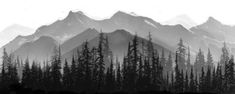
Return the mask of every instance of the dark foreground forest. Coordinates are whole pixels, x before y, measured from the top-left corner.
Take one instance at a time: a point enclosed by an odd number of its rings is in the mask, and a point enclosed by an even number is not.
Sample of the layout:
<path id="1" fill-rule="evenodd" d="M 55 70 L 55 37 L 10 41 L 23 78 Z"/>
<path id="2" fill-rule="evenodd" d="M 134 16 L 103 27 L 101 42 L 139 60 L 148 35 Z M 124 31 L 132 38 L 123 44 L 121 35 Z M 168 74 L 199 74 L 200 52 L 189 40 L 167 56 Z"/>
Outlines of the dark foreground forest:
<path id="1" fill-rule="evenodd" d="M 61 56 L 60 46 L 55 48 L 54 55 L 44 62 L 36 62 L 38 61 L 29 62 L 29 60 L 22 60 L 16 56 L 7 53 L 5 49 L 4 49 L 3 53 L 0 80 L 0 93 L 3 94 L 7 93 L 38 94 L 70 94 L 83 93 L 81 94 L 89 93 L 112 93 L 116 94 L 123 93 L 152 94 L 197 94 L 201 93 L 212 94 L 235 94 L 234 61 L 233 55 L 230 55 L 226 47 L 225 42 L 219 62 L 214 61 L 209 49 L 205 59 L 204 53 L 199 49 L 194 61 L 190 60 L 192 57 L 190 54 L 190 49 L 184 45 L 183 41 L 181 38 L 175 52 L 169 53 L 169 56 L 165 57 L 164 50 L 160 51 L 156 50 L 153 46 L 150 34 L 149 35 L 149 39 L 147 43 L 138 42 L 138 37 L 136 34 L 135 36 L 128 46 L 127 52 L 121 61 L 114 56 L 109 48 L 109 42 L 107 37 L 102 33 L 99 34 L 99 44 L 95 47 L 90 47 L 88 42 L 84 42 L 83 47 L 77 50 L 73 56 L 71 62 L 62 59 Z"/>

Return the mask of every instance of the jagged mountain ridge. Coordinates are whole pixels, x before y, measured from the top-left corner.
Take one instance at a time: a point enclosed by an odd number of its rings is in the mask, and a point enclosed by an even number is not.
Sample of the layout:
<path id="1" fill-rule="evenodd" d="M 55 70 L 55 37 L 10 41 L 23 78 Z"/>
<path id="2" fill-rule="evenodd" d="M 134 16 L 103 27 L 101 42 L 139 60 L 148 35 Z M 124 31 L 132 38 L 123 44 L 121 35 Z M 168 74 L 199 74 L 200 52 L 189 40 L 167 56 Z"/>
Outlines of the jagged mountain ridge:
<path id="1" fill-rule="evenodd" d="M 229 49 L 231 54 L 235 54 L 235 46 L 234 41 L 235 43 L 235 38 L 232 36 L 235 36 L 235 26 L 225 25 L 223 24 L 219 21 L 212 17 L 209 17 L 208 20 L 201 24 L 191 28 L 189 29 L 194 32 L 197 36 L 201 36 L 204 43 L 208 45 L 208 48 L 213 49 L 214 53 L 212 54 L 217 55 L 218 58 L 222 51 L 221 50 L 221 49 L 223 45 L 223 42 L 226 42 L 227 46 Z"/>
<path id="2" fill-rule="evenodd" d="M 141 16 L 135 16 L 119 11 L 112 16 L 111 18 L 102 20 L 96 20 L 92 19 L 85 15 L 81 12 L 74 12 L 70 11 L 68 15 L 65 19 L 56 21 L 50 25 L 45 25 L 37 29 L 35 33 L 29 36 L 22 36 L 18 37 L 11 42 L 4 46 L 5 47 L 7 48 L 8 52 L 10 51 L 14 51 L 20 47 L 20 46 L 25 43 L 34 41 L 38 39 L 42 36 L 47 36 L 51 37 L 57 41 L 61 44 L 65 43 L 75 36 L 79 34 L 88 28 L 93 28 L 98 30 L 102 30 L 104 32 L 110 32 L 114 31 L 118 29 L 123 29 L 131 33 L 132 34 L 138 34 L 141 38 L 146 38 L 148 34 L 148 32 L 151 32 L 153 40 L 153 42 L 162 46 L 167 49 L 172 50 L 170 51 L 175 51 L 177 47 L 177 44 L 180 38 L 184 39 L 186 45 L 189 46 L 193 54 L 195 55 L 199 48 L 201 48 L 206 52 L 209 47 L 212 47 L 212 54 L 213 54 L 218 55 L 216 56 L 214 57 L 218 57 L 219 50 L 220 46 L 220 41 L 216 41 L 220 39 L 218 39 L 209 37 L 208 38 L 206 34 L 210 34 L 209 32 L 205 33 L 207 30 L 202 31 L 201 29 L 199 30 L 195 30 L 191 28 L 190 30 L 187 29 L 181 25 L 163 25 L 149 18 Z M 74 48 L 75 47 L 71 47 L 64 52 L 65 53 Z M 21 43 L 22 44 L 18 45 L 17 45 L 20 41 Z M 199 24 L 198 26 L 194 27 L 198 28 Z M 213 53 L 214 51 L 215 49 L 215 53 Z M 210 17 L 209 20 L 211 19 Z M 91 39 L 93 38 L 88 38 Z M 79 45 L 74 45 L 77 46 Z"/>
<path id="3" fill-rule="evenodd" d="M 147 17 L 135 16 L 130 15 L 126 13 L 120 11 L 116 13 L 109 19 L 101 20 L 94 20 L 86 16 L 80 12 L 69 12 L 68 16 L 64 19 L 63 20 L 59 20 L 49 25 L 45 25 L 38 28 L 34 34 L 27 36 L 23 36 L 17 39 L 15 39 L 11 42 L 2 47 L 3 49 L 3 47 L 7 48 L 7 51 L 9 51 L 18 49 L 21 45 L 15 46 L 11 46 L 19 43 L 19 40 L 24 40 L 27 42 L 33 41 L 37 39 L 41 36 L 49 36 L 53 38 L 62 43 L 85 30 L 85 29 L 90 28 L 94 28 L 98 30 L 102 29 L 103 32 L 109 32 L 113 31 L 117 29 L 124 29 L 131 32 L 132 33 L 136 33 L 143 37 L 146 37 L 146 32 L 154 32 L 155 30 L 160 24 Z M 155 39 L 156 42 L 159 39 Z M 166 43 L 165 46 L 167 46 Z"/>

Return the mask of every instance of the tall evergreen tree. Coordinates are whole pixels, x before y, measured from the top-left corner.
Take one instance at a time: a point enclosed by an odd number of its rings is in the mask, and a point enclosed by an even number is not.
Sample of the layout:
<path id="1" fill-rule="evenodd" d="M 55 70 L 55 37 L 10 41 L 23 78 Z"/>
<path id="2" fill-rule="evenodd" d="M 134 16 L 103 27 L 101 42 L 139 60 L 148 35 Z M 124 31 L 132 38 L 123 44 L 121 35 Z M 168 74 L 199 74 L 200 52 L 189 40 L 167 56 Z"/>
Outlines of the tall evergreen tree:
<path id="1" fill-rule="evenodd" d="M 22 78 L 22 82 L 25 86 L 26 84 L 26 87 L 30 87 L 30 85 L 32 82 L 30 71 L 31 71 L 29 64 L 29 62 L 28 57 L 25 61 L 24 70 L 23 68 L 23 72 L 22 76 L 23 74 Z"/>
<path id="2" fill-rule="evenodd" d="M 190 52 L 190 48 L 188 47 L 187 60 L 186 65 L 187 69 L 186 67 L 187 71 L 190 71 L 191 66 L 191 62 L 190 64 L 191 61 L 190 59 L 191 57 Z"/>
<path id="3" fill-rule="evenodd" d="M 167 70 L 165 71 L 172 72 L 173 70 L 173 63 L 171 53 L 170 51 L 166 65 L 165 69 L 166 67 Z"/>
<path id="4" fill-rule="evenodd" d="M 187 92 L 189 91 L 189 82 L 188 73 L 186 71 L 185 76 L 186 74 L 184 81 L 185 79 L 184 86 L 184 91 Z"/>
<path id="5" fill-rule="evenodd" d="M 50 67 L 52 67 L 51 72 L 52 76 L 51 74 L 52 78 L 52 82 L 53 80 L 52 85 L 55 86 L 54 89 L 59 90 L 60 90 L 61 86 L 62 75 L 61 72 L 61 54 L 60 45 L 57 49 L 57 46 L 54 50 L 54 55 L 52 57 L 52 61 L 51 62 L 52 66 Z"/>
<path id="6" fill-rule="evenodd" d="M 227 64 L 225 66 L 225 75 L 226 73 L 225 78 L 225 83 L 226 91 L 231 91 L 232 88 L 231 87 L 235 84 L 234 80 L 235 82 L 234 75 L 234 58 L 232 55 L 231 58 Z"/>
<path id="7" fill-rule="evenodd" d="M 150 83 L 155 84 L 157 83 L 155 82 L 156 83 L 152 82 L 151 83 L 151 78 L 154 79 L 158 79 L 156 77 L 152 77 L 150 76 L 153 75 L 154 72 L 152 72 L 152 73 L 151 75 L 151 69 L 149 62 L 149 59 L 145 58 L 144 63 L 144 71 L 143 75 L 144 73 L 144 78 L 143 78 L 145 83 L 144 84 L 143 88 L 144 86 L 144 90 L 151 89 L 155 89 L 149 86 L 152 84 Z"/>
<path id="8" fill-rule="evenodd" d="M 201 68 L 205 66 L 205 61 L 204 54 L 200 48 L 199 51 L 196 57 L 195 65 L 194 65 L 196 70 L 201 70 Z M 202 72 L 198 71 L 200 75 L 200 73 Z"/>
<path id="9" fill-rule="evenodd" d="M 223 85 L 224 87 L 223 82 L 223 78 L 222 71 L 222 67 L 219 63 L 217 66 L 216 75 L 216 87 L 215 85 L 216 89 L 214 89 L 218 92 L 216 93 L 222 93 L 224 88 Z"/>
<path id="10" fill-rule="evenodd" d="M 82 62 L 79 63 L 83 64 L 80 66 L 84 66 L 84 73 L 85 71 L 84 76 L 85 76 L 84 79 L 84 85 L 83 83 L 84 90 L 88 91 L 91 86 L 91 80 L 92 82 L 91 75 L 92 75 L 91 72 L 91 54 L 88 46 L 88 42 L 86 41 L 83 46 L 82 51 L 82 59 L 81 57 L 82 61 L 81 59 Z"/>
<path id="11" fill-rule="evenodd" d="M 161 64 L 165 69 L 166 65 L 166 61 L 164 49 L 162 49 L 161 58 L 160 63 L 161 61 Z M 165 73 L 166 75 L 166 72 Z"/>
<path id="12" fill-rule="evenodd" d="M 182 84 L 183 78 L 181 77 L 183 77 L 179 68 L 178 59 L 179 58 L 178 55 L 180 53 L 176 52 L 176 56 L 175 65 L 176 63 L 175 70 L 175 92 L 183 92 L 183 88 Z M 177 57 L 178 57 L 178 58 L 177 59 Z M 182 70 L 183 70 L 183 69 L 182 68 Z"/>
<path id="13" fill-rule="evenodd" d="M 194 70 L 195 69 L 191 68 L 190 78 L 189 87 L 189 91 L 192 92 L 197 92 L 196 88 L 196 84 L 194 78 L 195 80 L 194 74 Z"/>
<path id="14" fill-rule="evenodd" d="M 207 60 L 207 65 L 211 67 L 213 67 L 213 59 L 212 55 L 210 51 L 210 49 L 208 49 Z"/>
<path id="15" fill-rule="evenodd" d="M 184 44 L 183 45 L 183 41 L 181 37 L 179 44 L 178 42 L 178 49 L 177 47 L 178 54 L 178 58 L 177 56 L 178 60 L 177 62 L 179 63 L 179 68 L 181 71 L 181 69 L 185 70 L 186 68 L 185 62 L 186 63 L 185 57 L 186 53 L 186 48 Z"/>
<path id="16" fill-rule="evenodd" d="M 206 84 L 205 85 L 205 91 L 210 92 L 212 91 L 212 87 L 211 89 L 212 85 L 212 79 L 211 70 L 211 66 L 209 65 L 208 64 L 207 69 L 205 80 Z"/>
<path id="17" fill-rule="evenodd" d="M 31 88 L 35 88 L 33 89 L 37 88 L 37 83 L 38 75 L 37 77 L 38 72 L 37 68 L 36 61 L 33 61 L 31 68 L 30 74 L 31 76 L 32 81 L 31 82 Z"/>
<path id="18" fill-rule="evenodd" d="M 52 90 L 53 86 L 52 81 L 53 80 L 52 77 L 51 70 L 51 66 L 48 61 L 45 61 L 44 65 L 45 67 L 44 66 L 43 77 L 43 84 L 42 82 L 44 89 L 45 90 Z"/>
<path id="19" fill-rule="evenodd" d="M 98 60 L 97 59 L 98 70 L 98 74 L 97 72 L 98 76 L 98 84 L 97 82 L 98 86 L 98 90 L 102 89 L 104 84 L 104 71 L 105 69 L 104 64 L 105 66 L 104 61 L 104 55 L 103 51 L 104 39 L 104 34 L 101 32 L 99 36 L 99 38 L 98 51 L 97 50 L 98 54 L 98 58 L 97 56 Z"/>
<path id="20" fill-rule="evenodd" d="M 140 61 L 138 67 L 138 74 L 137 87 L 138 90 L 142 90 L 143 89 L 144 81 L 144 70 L 145 68 L 142 61 L 143 61 L 142 58 L 143 57 L 140 57 Z"/>
<path id="21" fill-rule="evenodd" d="M 213 85 L 212 90 L 215 91 L 216 91 L 217 80 L 216 69 L 217 68 L 213 67 L 212 78 L 212 87 Z"/>
<path id="22" fill-rule="evenodd" d="M 75 89 L 76 85 L 75 84 L 77 83 L 76 79 L 77 81 L 76 77 L 77 79 L 77 68 L 76 70 L 77 66 L 75 60 L 75 59 L 74 55 L 73 55 L 71 63 L 71 71 L 70 69 L 71 73 L 71 85 L 72 89 Z"/>
<path id="23" fill-rule="evenodd" d="M 130 54 L 128 55 L 129 63 L 128 61 L 129 65 L 128 64 L 129 68 L 130 69 L 128 74 L 130 75 L 128 75 L 129 83 L 131 88 L 129 89 L 132 91 L 136 89 L 136 83 L 138 74 L 137 73 L 137 65 L 139 62 L 139 57 L 138 42 L 138 38 L 137 34 L 136 34 L 133 39 L 132 41 L 132 45 L 130 45 L 130 52 L 127 52 Z"/>
<path id="24" fill-rule="evenodd" d="M 171 90 L 169 91 L 174 92 L 175 90 L 174 89 L 175 87 L 173 86 L 175 86 L 174 82 L 175 84 L 174 77 L 174 72 L 172 70 L 171 75 Z"/>
<path id="25" fill-rule="evenodd" d="M 13 54 L 10 54 L 8 58 L 8 63 L 9 63 L 7 67 L 8 71 L 7 73 L 9 78 L 8 78 L 10 86 L 12 84 L 19 83 L 19 78 L 17 72 L 16 62 L 14 62 L 14 58 Z"/>
<path id="26" fill-rule="evenodd" d="M 221 65 L 221 70 L 225 70 L 225 65 L 228 63 L 229 59 L 229 52 L 226 44 L 224 41 L 224 44 L 222 48 L 222 55 L 221 55 L 219 64 Z M 226 75 L 225 72 L 226 71 L 222 71 L 223 76 L 225 74 L 226 77 L 227 73 Z"/>
<path id="27" fill-rule="evenodd" d="M 205 74 L 204 67 L 202 67 L 201 70 L 201 75 L 199 81 L 199 91 L 202 92 L 206 92 L 206 86 L 205 88 L 206 84 L 205 79 Z"/>
<path id="28" fill-rule="evenodd" d="M 116 78 L 116 88 L 117 90 L 121 90 L 122 88 L 122 82 L 123 84 L 122 79 L 121 67 L 120 62 L 117 61 L 116 64 L 117 62 L 116 73 L 117 77 Z"/>
<path id="29" fill-rule="evenodd" d="M 3 50 L 2 63 L 1 76 L 1 88 L 3 88 L 7 86 L 8 84 L 9 86 L 8 82 L 10 82 L 8 80 L 8 75 L 7 74 L 8 70 L 7 72 L 7 67 L 9 63 L 8 58 L 8 52 L 7 54 L 5 47 Z"/>
<path id="30" fill-rule="evenodd" d="M 71 82 L 72 78 L 71 80 L 71 73 L 70 68 L 66 59 L 65 58 L 65 63 L 63 69 L 63 85 L 65 89 L 69 89 L 70 88 L 72 83 Z"/>
<path id="31" fill-rule="evenodd" d="M 111 63 L 108 69 L 107 70 L 105 77 L 106 75 L 105 84 L 106 85 L 105 88 L 107 92 L 111 92 L 115 91 L 115 87 L 116 89 L 115 84 L 115 76 L 113 68 L 113 63 L 111 60 Z"/>

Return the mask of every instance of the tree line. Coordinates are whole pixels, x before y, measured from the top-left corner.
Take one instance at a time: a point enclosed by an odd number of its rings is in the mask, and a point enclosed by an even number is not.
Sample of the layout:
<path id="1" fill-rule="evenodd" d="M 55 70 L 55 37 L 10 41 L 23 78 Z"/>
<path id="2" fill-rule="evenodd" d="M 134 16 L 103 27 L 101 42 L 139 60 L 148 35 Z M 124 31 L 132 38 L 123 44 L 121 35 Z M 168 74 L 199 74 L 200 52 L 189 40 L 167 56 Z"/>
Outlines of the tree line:
<path id="1" fill-rule="evenodd" d="M 122 60 L 115 59 L 109 47 L 108 37 L 103 34 L 105 33 L 99 33 L 99 42 L 97 47 L 90 47 L 87 41 L 84 42 L 81 49 L 76 52 L 73 56 L 71 62 L 68 62 L 67 59 L 62 60 L 61 56 L 60 45 L 54 49 L 54 54 L 49 61 L 41 62 L 37 62 L 35 61 L 31 62 L 27 59 L 23 61 L 19 58 L 15 58 L 13 54 L 8 54 L 4 48 L 1 68 L 0 83 L 0 88 L 3 90 L 12 84 L 17 83 L 22 84 L 25 88 L 40 89 L 50 91 L 57 91 L 64 90 L 78 92 L 112 92 L 125 91 L 129 92 L 142 91 L 148 91 L 152 90 L 157 91 L 167 91 L 176 93 L 189 92 L 207 92 L 216 93 L 231 92 L 235 89 L 234 66 L 234 59 L 233 55 L 230 55 L 225 43 L 222 49 L 222 54 L 219 62 L 215 64 L 209 48 L 206 61 L 203 51 L 199 48 L 194 64 L 192 64 L 190 52 L 190 48 L 185 46 L 182 39 L 180 39 L 176 52 L 170 53 L 166 58 L 164 50 L 163 48 L 161 52 L 154 48 L 154 47 L 150 33 L 146 43 L 142 43 L 137 35 L 135 35 L 128 45 L 127 53 Z"/>

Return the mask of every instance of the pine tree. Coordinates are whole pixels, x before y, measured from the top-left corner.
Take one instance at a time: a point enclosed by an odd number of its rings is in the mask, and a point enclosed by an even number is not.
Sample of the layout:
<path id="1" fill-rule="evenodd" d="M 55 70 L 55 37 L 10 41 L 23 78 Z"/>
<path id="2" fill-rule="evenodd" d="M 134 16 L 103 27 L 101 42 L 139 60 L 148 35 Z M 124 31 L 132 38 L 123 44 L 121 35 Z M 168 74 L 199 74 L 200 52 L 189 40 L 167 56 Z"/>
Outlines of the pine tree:
<path id="1" fill-rule="evenodd" d="M 52 82 L 53 80 L 52 85 L 53 85 L 55 90 L 60 90 L 61 86 L 61 80 L 62 76 L 61 71 L 61 56 L 60 45 L 59 47 L 54 49 L 54 56 L 52 56 L 52 67 L 51 65 L 52 69 L 51 71 L 52 75 Z"/>
<path id="2" fill-rule="evenodd" d="M 147 57 L 151 58 L 152 56 L 153 58 L 154 53 L 154 49 L 151 36 L 151 33 L 149 32 L 148 40 L 147 45 Z"/>
<path id="3" fill-rule="evenodd" d="M 9 85 L 19 83 L 19 80 L 17 72 L 16 62 L 14 62 L 14 59 L 13 54 L 10 54 L 8 58 L 8 63 L 9 63 L 7 67 L 8 69 L 8 74 L 7 72 L 9 79 L 8 77 L 9 83 Z"/>
<path id="4" fill-rule="evenodd" d="M 132 64 L 133 71 L 133 75 L 135 80 L 137 74 L 135 72 L 137 69 L 137 65 L 139 61 L 139 57 L 138 52 L 139 54 L 138 47 L 138 37 L 139 36 L 135 35 L 133 40 L 132 41 L 132 48 L 133 54 L 132 52 L 133 56 L 133 60 L 132 58 L 133 61 L 132 62 L 133 66 Z"/>
<path id="5" fill-rule="evenodd" d="M 196 84 L 194 78 L 194 70 L 195 69 L 191 68 L 190 78 L 189 87 L 189 91 L 192 92 L 196 92 L 197 91 L 196 88 Z"/>
<path id="6" fill-rule="evenodd" d="M 234 81 L 235 81 L 234 78 L 234 58 L 232 55 L 231 58 L 227 64 L 225 66 L 225 74 L 226 72 L 225 79 L 226 91 L 230 91 L 233 89 L 230 87 L 233 87 L 231 86 L 235 84 Z"/>
<path id="7" fill-rule="evenodd" d="M 163 90 L 163 87 L 165 86 L 162 86 L 164 81 L 163 78 L 163 67 L 161 63 L 161 62 L 162 59 L 162 62 L 165 62 L 165 58 L 163 58 L 164 56 L 164 51 L 162 51 L 162 58 L 160 61 L 159 55 L 158 52 L 156 49 L 154 49 L 152 41 L 151 34 L 149 33 L 147 45 L 147 57 L 144 59 L 147 60 L 149 68 L 151 69 L 150 72 L 151 70 L 151 74 L 147 74 L 151 76 L 151 82 L 152 84 L 150 89 L 155 90 Z M 171 64 L 170 60 L 169 63 Z"/>
<path id="8" fill-rule="evenodd" d="M 185 92 L 184 89 L 184 88 L 185 82 L 184 84 L 185 80 L 184 76 L 185 78 L 183 68 L 180 72 L 180 80 L 181 78 L 180 85 L 180 92 Z"/>
<path id="9" fill-rule="evenodd" d="M 44 65 L 45 67 L 44 66 L 43 78 L 43 82 L 44 90 L 52 90 L 53 81 L 51 80 L 53 80 L 52 77 L 51 68 L 52 68 L 48 61 L 46 61 Z"/>
<path id="10" fill-rule="evenodd" d="M 172 70 L 171 75 L 171 92 L 174 92 L 175 90 L 174 91 L 175 87 L 173 86 L 175 86 L 174 82 L 175 84 L 174 77 L 174 72 Z"/>
<path id="11" fill-rule="evenodd" d="M 39 61 L 36 66 L 36 78 L 37 76 L 36 82 L 36 86 L 37 84 L 36 88 L 41 89 L 43 88 L 43 85 L 41 84 L 43 81 L 43 73 L 42 69 L 41 64 Z"/>
<path id="12" fill-rule="evenodd" d="M 97 89 L 98 85 L 98 63 L 97 62 L 98 58 L 96 57 L 98 57 L 97 53 L 98 55 L 97 48 L 95 47 L 93 47 L 91 51 L 91 54 L 92 58 L 91 56 L 92 70 L 91 68 L 92 74 L 92 79 L 91 77 L 92 81 L 92 87 L 94 91 L 97 91 L 98 87 Z"/>
<path id="13" fill-rule="evenodd" d="M 209 65 L 208 64 L 207 69 L 205 80 L 206 84 L 205 89 L 205 91 L 210 92 L 212 91 L 212 79 L 211 70 L 211 66 Z"/>
<path id="14" fill-rule="evenodd" d="M 76 61 L 77 59 L 76 63 L 75 72 L 75 87 L 76 91 L 80 91 L 78 92 L 84 91 L 84 90 L 86 86 L 84 86 L 85 84 L 85 75 L 86 77 L 85 72 L 85 68 L 84 59 L 82 58 L 86 57 L 81 53 L 82 54 L 78 55 Z"/>
<path id="15" fill-rule="evenodd" d="M 223 78 L 222 71 L 222 67 L 219 63 L 217 66 L 216 75 L 216 89 L 217 93 L 222 93 L 223 91 L 223 85 L 224 87 L 223 82 Z"/>
<path id="16" fill-rule="evenodd" d="M 217 68 L 213 67 L 212 78 L 212 87 L 213 85 L 212 90 L 215 91 L 216 91 L 217 80 L 216 69 Z"/>
<path id="17" fill-rule="evenodd" d="M 24 70 L 23 68 L 23 72 L 22 76 L 23 74 L 22 79 L 22 85 L 23 83 L 26 87 L 30 87 L 31 82 L 32 84 L 31 80 L 31 76 L 30 72 L 31 70 L 29 64 L 29 62 L 28 57 L 25 61 Z"/>
<path id="18" fill-rule="evenodd" d="M 98 76 L 98 90 L 101 90 L 103 88 L 104 82 L 104 77 L 103 79 L 104 75 L 104 71 L 105 69 L 104 64 L 105 66 L 104 61 L 104 55 L 103 51 L 104 37 L 103 33 L 101 32 L 99 37 L 98 52 L 98 58 L 97 62 L 98 68 L 98 74 L 97 72 Z"/>
<path id="19" fill-rule="evenodd" d="M 91 56 L 90 51 L 88 46 L 88 42 L 86 41 L 83 46 L 82 51 L 82 60 L 81 61 L 83 62 L 79 62 L 83 65 L 81 66 L 84 66 L 84 73 L 85 71 L 84 76 L 85 76 L 84 79 L 84 85 L 83 83 L 84 90 L 89 91 L 90 86 L 91 88 L 91 81 L 92 81 L 91 77 L 92 79 L 91 74 L 92 76 L 91 71 Z"/>
<path id="20" fill-rule="evenodd" d="M 110 63 L 111 63 L 110 66 L 110 80 L 111 84 L 110 82 L 111 86 L 110 87 L 112 91 L 115 91 L 115 87 L 116 89 L 115 85 L 116 87 L 115 78 L 116 78 L 115 73 L 113 61 L 112 57 Z"/>
<path id="21" fill-rule="evenodd" d="M 190 71 L 191 66 L 191 62 L 190 64 L 191 61 L 190 59 L 191 57 L 190 52 L 190 48 L 188 47 L 187 62 L 186 63 L 187 69 L 186 67 L 187 71 Z"/>
<path id="22" fill-rule="evenodd" d="M 144 76 L 144 79 L 143 77 L 144 81 L 144 86 L 143 84 L 144 90 L 153 89 L 155 88 L 153 88 L 155 85 L 152 87 L 150 87 L 151 83 L 153 84 L 157 84 L 156 83 L 152 83 L 151 81 L 151 77 L 153 80 L 154 78 L 155 77 L 152 78 L 151 75 L 151 70 L 149 62 L 150 61 L 146 58 L 145 57 L 144 64 L 144 74 L 143 72 Z M 153 75 L 153 74 L 152 73 L 152 75 Z M 156 79 L 157 78 L 155 78 L 155 79 Z"/>
<path id="23" fill-rule="evenodd" d="M 166 79 L 165 77 L 166 84 L 165 82 L 166 86 L 166 89 L 165 90 L 169 91 L 170 89 L 170 85 L 169 72 L 166 73 Z"/>
<path id="24" fill-rule="evenodd" d="M 140 57 L 140 61 L 138 67 L 138 74 L 137 87 L 138 90 L 143 90 L 144 80 L 143 82 L 144 78 L 144 69 L 143 71 L 144 67 L 143 63 L 142 60 L 143 62 L 142 57 Z"/>
<path id="25" fill-rule="evenodd" d="M 37 81 L 35 80 L 39 79 L 37 77 L 37 68 L 36 61 L 33 61 L 32 64 L 30 73 L 32 81 L 31 82 L 31 88 L 36 89 L 37 87 Z"/>
<path id="26" fill-rule="evenodd" d="M 175 64 L 176 62 L 175 71 L 175 92 L 179 92 L 177 93 L 182 92 L 183 92 L 182 81 L 183 81 L 180 69 L 179 70 L 178 59 L 179 58 L 178 55 L 179 53 L 176 52 L 176 57 Z M 178 58 L 177 59 L 177 57 L 178 57 Z"/>
<path id="27" fill-rule="evenodd" d="M 184 91 L 187 92 L 189 91 L 189 82 L 188 73 L 186 72 L 185 76 L 186 74 L 185 78 L 184 87 Z"/>
<path id="28" fill-rule="evenodd" d="M 67 61 L 65 58 L 65 62 L 63 70 L 63 87 L 64 85 L 65 89 L 69 89 L 70 88 L 72 83 L 71 82 L 72 78 L 71 80 L 71 72 Z"/>
<path id="29" fill-rule="evenodd" d="M 206 88 L 205 85 L 206 87 L 205 76 L 204 67 L 202 67 L 201 70 L 201 75 L 199 81 L 199 91 L 202 92 L 206 92 Z"/>
<path id="30" fill-rule="evenodd" d="M 109 39 L 107 35 L 106 34 L 106 38 L 102 37 L 104 38 L 100 38 L 103 39 L 103 50 L 104 58 L 105 68 L 109 67 L 110 65 L 111 60 L 113 59 L 113 55 L 111 49 L 110 51 L 109 43 Z M 103 36 L 104 36 L 104 35 L 103 34 Z"/>
<path id="31" fill-rule="evenodd" d="M 166 61 L 164 49 L 162 49 L 161 59 L 160 62 L 163 69 L 163 78 L 166 78 L 168 70 L 167 67 L 167 63 L 166 65 L 167 62 Z"/>
<path id="32" fill-rule="evenodd" d="M 221 65 L 221 70 L 225 70 L 225 65 L 228 63 L 229 59 L 229 52 L 225 42 L 224 41 L 224 46 L 222 48 L 222 55 L 221 55 L 219 64 Z M 226 76 L 227 76 L 227 72 L 225 75 L 225 71 L 222 71 L 222 74 Z"/>
<path id="33" fill-rule="evenodd" d="M 117 74 L 116 81 L 116 89 L 120 91 L 122 88 L 122 82 L 123 84 L 122 80 L 121 67 L 120 62 L 117 61 L 116 64 L 117 62 L 116 76 Z"/>
<path id="34" fill-rule="evenodd" d="M 197 72 L 197 70 L 195 70 L 195 77 L 194 84 L 195 82 L 195 87 L 194 87 L 196 92 L 200 91 L 199 90 L 199 82 L 198 77 L 199 79 Z"/>
<path id="35" fill-rule="evenodd" d="M 181 38 L 180 41 L 178 44 L 178 50 L 177 48 L 178 54 L 178 58 L 177 56 L 178 60 L 177 62 L 179 63 L 179 68 L 181 71 L 181 69 L 185 70 L 186 68 L 185 62 L 186 62 L 185 58 L 186 52 L 185 45 L 184 47 L 183 41 Z"/>
<path id="36" fill-rule="evenodd" d="M 196 58 L 195 65 L 194 65 L 196 70 L 202 70 L 200 69 L 205 66 L 205 60 L 204 55 L 201 49 L 200 48 Z M 199 75 L 201 72 L 199 71 Z"/>
<path id="37" fill-rule="evenodd" d="M 15 65 L 17 73 L 17 77 L 20 83 L 20 79 L 22 78 L 22 68 L 23 70 L 21 63 L 22 65 L 22 62 L 19 57 L 18 55 L 15 61 Z"/>
<path id="38" fill-rule="evenodd" d="M 5 47 L 3 50 L 2 63 L 1 77 L 1 88 L 7 87 L 8 84 L 9 86 L 8 81 L 7 68 L 7 67 L 9 63 L 8 58 L 8 52 L 7 54 Z"/>
<path id="39" fill-rule="evenodd" d="M 126 55 L 123 59 L 122 69 L 123 81 L 122 80 L 123 85 L 123 87 L 122 85 L 123 90 L 128 90 L 128 84 L 129 86 L 128 77 L 128 73 L 129 69 L 128 64 L 128 58 Z M 130 49 L 129 50 L 129 45 L 128 48 L 128 53 Z"/>
<path id="40" fill-rule="evenodd" d="M 160 59 L 161 65 L 162 67 L 163 65 L 164 71 L 164 75 L 166 76 L 167 71 L 166 71 L 165 67 L 166 69 L 166 62 L 164 49 L 162 49 L 161 60 Z"/>
<path id="41" fill-rule="evenodd" d="M 76 80 L 77 76 L 77 72 L 76 74 L 77 71 L 76 68 L 77 68 L 74 55 L 73 55 L 71 63 L 71 85 L 72 89 L 75 89 L 77 81 L 76 82 L 77 78 Z"/>
<path id="42" fill-rule="evenodd" d="M 106 75 L 105 81 L 105 83 L 106 87 L 105 85 L 106 92 L 111 92 L 115 91 L 115 77 L 113 67 L 113 63 L 111 60 L 111 63 L 107 70 L 106 74 L 105 77 Z"/>
<path id="43" fill-rule="evenodd" d="M 172 72 L 173 70 L 173 63 L 171 53 L 170 51 L 166 65 L 166 71 L 168 72 Z"/>
<path id="44" fill-rule="evenodd" d="M 212 55 L 210 51 L 210 49 L 208 49 L 207 60 L 207 65 L 211 67 L 213 67 L 213 59 Z"/>

